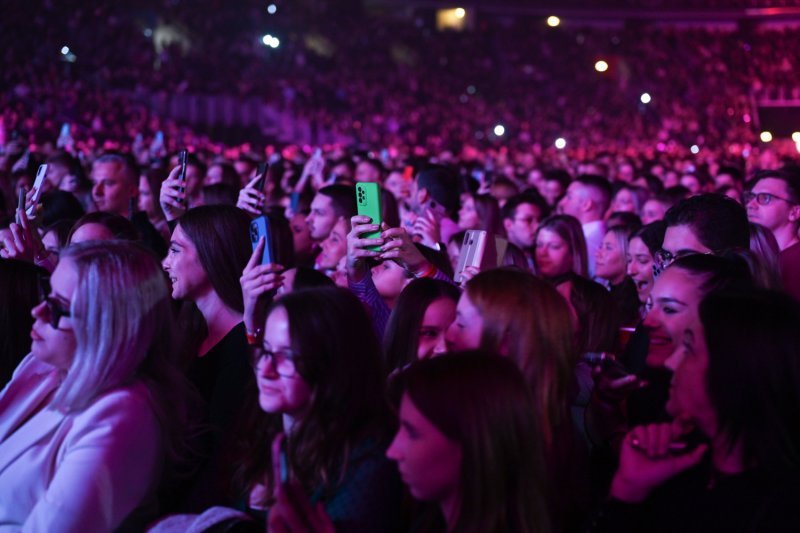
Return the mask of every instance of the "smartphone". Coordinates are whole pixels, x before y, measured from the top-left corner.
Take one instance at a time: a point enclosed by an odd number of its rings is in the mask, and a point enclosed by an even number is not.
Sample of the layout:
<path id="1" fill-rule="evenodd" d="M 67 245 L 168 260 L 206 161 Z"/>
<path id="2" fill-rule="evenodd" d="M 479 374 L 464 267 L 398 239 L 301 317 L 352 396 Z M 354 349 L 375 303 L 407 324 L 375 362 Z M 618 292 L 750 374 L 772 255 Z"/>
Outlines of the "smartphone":
<path id="1" fill-rule="evenodd" d="M 257 171 L 257 176 L 259 176 L 259 180 L 255 183 L 255 189 L 260 192 L 264 192 L 267 180 L 267 174 L 270 167 L 270 164 L 266 162 L 263 162 L 259 164 Z"/>
<path id="2" fill-rule="evenodd" d="M 281 446 L 279 457 L 279 481 L 281 485 L 286 484 L 289 480 L 289 470 L 288 459 L 287 454 L 283 446 Z"/>
<path id="3" fill-rule="evenodd" d="M 494 268 L 498 267 L 497 241 L 484 230 L 467 230 L 462 245 L 457 264 L 455 276 L 455 281 L 460 284 L 463 280 L 463 272 L 468 266 L 477 267 L 482 270 Z"/>
<path id="4" fill-rule="evenodd" d="M 46 177 L 48 166 L 46 163 L 39 166 L 33 187 L 33 196 L 31 200 L 31 204 L 26 211 L 28 218 L 32 219 L 36 217 L 36 210 L 41 194 L 44 181 Z"/>
<path id="5" fill-rule="evenodd" d="M 290 196 L 290 208 L 292 212 L 293 213 L 297 213 L 297 210 L 299 205 L 301 194 L 298 192 L 292 192 Z"/>
<path id="6" fill-rule="evenodd" d="M 182 186 L 186 183 L 186 172 L 187 168 L 188 152 L 185 148 L 179 151 L 178 157 L 180 166 L 180 172 L 178 178 L 181 184 L 179 188 L 179 192 L 184 192 L 186 187 Z M 180 201 L 182 202 L 186 200 L 185 199 Z"/>
<path id="7" fill-rule="evenodd" d="M 251 220 L 250 227 L 250 237 L 253 251 L 255 250 L 262 236 L 265 238 L 265 244 L 260 263 L 262 265 L 273 263 L 273 255 L 270 231 L 269 230 L 269 221 L 267 217 L 263 215 Z"/>
<path id="8" fill-rule="evenodd" d="M 26 190 L 24 186 L 19 188 L 17 209 L 16 222 L 19 226 L 21 223 L 19 212 L 25 208 L 25 202 Z"/>
<path id="9" fill-rule="evenodd" d="M 371 223 L 380 226 L 382 223 L 382 207 L 380 186 L 376 183 L 368 182 L 356 182 L 357 214 L 371 217 Z M 381 230 L 377 230 L 363 234 L 362 238 L 380 238 Z M 366 247 L 367 250 L 376 251 L 380 251 L 380 246 L 376 245 Z"/>

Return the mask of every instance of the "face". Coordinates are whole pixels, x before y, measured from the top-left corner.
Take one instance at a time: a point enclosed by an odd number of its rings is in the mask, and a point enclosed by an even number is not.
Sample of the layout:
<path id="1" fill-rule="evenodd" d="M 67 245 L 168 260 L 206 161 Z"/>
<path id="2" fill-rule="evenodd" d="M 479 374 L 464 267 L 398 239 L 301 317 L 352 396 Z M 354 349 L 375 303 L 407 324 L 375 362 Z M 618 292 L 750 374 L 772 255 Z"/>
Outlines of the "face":
<path id="1" fill-rule="evenodd" d="M 600 247 L 595 253 L 596 261 L 596 275 L 615 284 L 621 283 L 626 274 L 626 259 L 618 237 L 613 232 L 609 231 L 605 235 Z"/>
<path id="2" fill-rule="evenodd" d="M 112 162 L 107 163 L 97 163 L 92 167 L 91 179 L 93 183 L 92 192 L 92 198 L 98 210 L 122 215 L 124 216 L 128 214 L 130 198 L 135 198 L 138 193 L 138 183 L 130 183 L 126 177 L 121 166 Z"/>
<path id="3" fill-rule="evenodd" d="M 572 270 L 572 266 L 573 258 L 566 241 L 561 238 L 558 234 L 548 229 L 540 229 L 536 241 L 535 256 L 537 273 L 546 277 L 553 277 L 564 274 Z"/>
<path id="4" fill-rule="evenodd" d="M 391 172 L 385 181 L 384 186 L 387 190 L 389 190 L 398 201 L 406 201 L 410 196 L 410 186 L 409 182 L 405 180 L 400 172 Z"/>
<path id="5" fill-rule="evenodd" d="M 347 226 L 343 218 L 339 220 L 334 226 L 327 238 L 321 244 L 321 251 L 317 258 L 317 264 L 322 269 L 335 269 L 340 260 L 346 255 L 347 247 L 346 235 L 347 233 Z"/>
<path id="6" fill-rule="evenodd" d="M 66 372 L 72 364 L 76 348 L 76 341 L 73 329 L 75 318 L 63 316 L 58 320 L 57 329 L 51 325 L 51 312 L 45 301 L 32 309 L 32 315 L 35 320 L 31 332 L 32 343 L 31 350 L 33 356 Z M 48 296 L 55 307 L 68 312 L 78 284 L 78 271 L 72 260 L 64 260 L 59 262 L 50 279 L 51 290 Z"/>
<path id="7" fill-rule="evenodd" d="M 666 407 L 668 413 L 674 417 L 683 416 L 694 422 L 707 436 L 712 437 L 717 433 L 716 413 L 708 396 L 707 381 L 707 375 L 709 360 L 707 347 L 701 327 L 696 323 L 694 327 L 685 329 L 681 335 L 680 341 L 676 349 L 666 362 L 666 366 L 673 371 L 673 375 L 669 397 Z"/>
<path id="8" fill-rule="evenodd" d="M 692 196 L 702 193 L 702 185 L 698 179 L 694 176 L 690 175 L 685 175 L 680 178 L 680 185 L 681 185 L 687 188 Z"/>
<path id="9" fill-rule="evenodd" d="M 383 299 L 389 302 L 393 302 L 399 295 L 410 280 L 405 274 L 405 270 L 393 261 L 387 260 L 373 267 L 371 271 L 374 284 L 378 292 Z"/>
<path id="10" fill-rule="evenodd" d="M 634 199 L 633 193 L 627 189 L 620 189 L 615 196 L 612 202 L 610 212 L 630 212 L 635 213 L 637 210 Z"/>
<path id="11" fill-rule="evenodd" d="M 195 301 L 213 289 L 207 275 L 200 262 L 195 245 L 187 236 L 179 224 L 175 229 L 171 238 L 168 254 L 161 264 L 168 275 L 172 285 L 172 298 Z"/>
<path id="12" fill-rule="evenodd" d="M 447 352 L 446 337 L 447 330 L 454 321 L 456 317 L 456 303 L 449 298 L 444 297 L 436 300 L 431 303 L 426 310 L 423 319 L 419 332 L 419 342 L 417 354 L 418 359 L 425 359 Z"/>
<path id="13" fill-rule="evenodd" d="M 406 393 L 402 399 L 399 413 L 400 427 L 392 443 L 387 451 L 387 457 L 397 462 L 400 475 L 414 498 L 423 501 L 446 502 L 458 497 L 462 451 L 459 444 L 449 439 L 418 410 Z"/>
<path id="14" fill-rule="evenodd" d="M 321 241 L 327 237 L 338 219 L 334 212 L 331 198 L 323 194 L 317 193 L 311 203 L 311 212 L 306 218 L 312 240 Z"/>
<path id="15" fill-rule="evenodd" d="M 556 180 L 545 180 L 541 192 L 542 195 L 550 206 L 555 206 L 561 196 L 565 192 L 560 182 Z"/>
<path id="16" fill-rule="evenodd" d="M 142 176 L 139 182 L 139 197 L 138 206 L 139 210 L 149 214 L 153 213 L 154 207 L 154 201 L 152 192 L 148 181 L 146 177 Z"/>
<path id="17" fill-rule="evenodd" d="M 513 219 L 508 219 L 504 220 L 504 226 L 507 232 L 509 241 L 522 249 L 526 249 L 534 246 L 536 233 L 541 214 L 539 210 L 535 205 L 528 203 L 523 203 L 516 208 Z"/>
<path id="18" fill-rule="evenodd" d="M 713 251 L 701 243 L 691 227 L 687 225 L 670 226 L 666 230 L 662 247 L 666 251 L 676 258 L 695 253 L 709 253 Z"/>
<path id="19" fill-rule="evenodd" d="M 649 250 L 642 239 L 638 237 L 635 237 L 629 241 L 627 264 L 627 273 L 635 283 L 639 299 L 641 303 L 645 303 L 650 295 L 653 287 L 654 281 L 653 265 L 654 259 Z"/>
<path id="20" fill-rule="evenodd" d="M 53 253 L 57 256 L 61 249 L 60 245 L 56 231 L 52 230 L 44 234 L 42 238 L 42 242 L 44 246 L 46 251 Z"/>
<path id="21" fill-rule="evenodd" d="M 95 241 L 110 240 L 114 239 L 114 236 L 110 229 L 103 225 L 98 223 L 88 223 L 82 225 L 73 232 L 70 242 L 72 244 L 88 241 Z"/>
<path id="22" fill-rule="evenodd" d="M 207 186 L 223 183 L 223 170 L 221 166 L 217 165 L 213 165 L 209 167 L 204 181 L 204 185 Z"/>
<path id="23" fill-rule="evenodd" d="M 80 182 L 76 176 L 72 174 L 66 174 L 61 180 L 59 185 L 59 189 L 69 192 L 75 193 L 79 191 L 80 186 Z"/>
<path id="24" fill-rule="evenodd" d="M 313 247 L 313 240 L 311 237 L 310 228 L 304 215 L 297 213 L 292 216 L 290 220 L 290 226 L 292 233 L 295 253 L 302 254 L 310 252 Z"/>
<path id="25" fill-rule="evenodd" d="M 789 193 L 786 184 L 783 180 L 772 178 L 765 178 L 757 181 L 750 193 L 757 194 L 765 193 L 773 195 L 768 205 L 760 205 L 754 197 L 746 204 L 748 219 L 752 222 L 760 224 L 773 231 L 792 225 L 800 218 L 800 207 L 779 198 L 789 198 Z"/>
<path id="26" fill-rule="evenodd" d="M 568 187 L 564 196 L 559 203 L 559 212 L 570 215 L 580 220 L 583 210 L 584 203 L 586 198 L 585 187 L 581 184 L 577 182 L 573 182 Z"/>
<path id="27" fill-rule="evenodd" d="M 656 200 L 647 200 L 643 206 L 641 220 L 644 225 L 649 224 L 658 220 L 662 220 L 666 211 L 664 204 Z"/>
<path id="28" fill-rule="evenodd" d="M 473 197 L 470 195 L 466 195 L 463 200 L 461 208 L 459 212 L 458 224 L 460 229 L 477 229 L 480 224 Z"/>
<path id="29" fill-rule="evenodd" d="M 292 376 L 282 375 L 278 373 L 275 361 L 276 357 L 261 357 L 256 364 L 255 372 L 259 393 L 259 404 L 264 412 L 285 414 L 296 418 L 303 415 L 310 405 L 312 391 L 308 383 L 295 371 Z M 283 307 L 277 307 L 268 316 L 265 326 L 263 344 L 263 349 L 277 354 L 282 359 L 291 359 L 298 354 L 292 354 L 288 315 Z"/>
<path id="30" fill-rule="evenodd" d="M 364 162 L 360 162 L 356 168 L 356 173 L 355 180 L 361 182 L 370 182 L 379 183 L 380 179 L 379 173 L 373 166 L 369 164 Z"/>
<path id="31" fill-rule="evenodd" d="M 484 320 L 478 310 L 472 302 L 465 291 L 460 296 L 456 309 L 456 315 L 455 319 L 447 330 L 446 339 L 448 349 L 452 351 L 457 351 L 475 349 L 479 347 L 483 329 Z"/>
<path id="32" fill-rule="evenodd" d="M 645 326 L 650 330 L 651 344 L 651 349 L 665 350 L 670 354 L 681 341 L 684 331 L 699 322 L 698 307 L 702 297 L 699 290 L 698 279 L 679 268 L 668 268 L 656 280 L 651 296 L 652 306 L 645 320 Z M 669 354 L 663 353 L 664 357 Z"/>

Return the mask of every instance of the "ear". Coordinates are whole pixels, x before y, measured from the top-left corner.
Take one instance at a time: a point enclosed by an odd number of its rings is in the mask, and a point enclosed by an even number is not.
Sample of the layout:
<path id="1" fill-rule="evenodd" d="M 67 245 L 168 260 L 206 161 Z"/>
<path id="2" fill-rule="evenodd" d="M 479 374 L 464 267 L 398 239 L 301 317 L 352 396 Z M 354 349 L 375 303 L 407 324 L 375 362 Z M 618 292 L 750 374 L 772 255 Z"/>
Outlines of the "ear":
<path id="1" fill-rule="evenodd" d="M 788 218 L 790 222 L 797 222 L 800 218 L 800 205 L 794 205 L 789 211 Z"/>
<path id="2" fill-rule="evenodd" d="M 513 220 L 511 219 L 503 219 L 503 225 L 506 231 L 507 234 L 513 224 Z"/>

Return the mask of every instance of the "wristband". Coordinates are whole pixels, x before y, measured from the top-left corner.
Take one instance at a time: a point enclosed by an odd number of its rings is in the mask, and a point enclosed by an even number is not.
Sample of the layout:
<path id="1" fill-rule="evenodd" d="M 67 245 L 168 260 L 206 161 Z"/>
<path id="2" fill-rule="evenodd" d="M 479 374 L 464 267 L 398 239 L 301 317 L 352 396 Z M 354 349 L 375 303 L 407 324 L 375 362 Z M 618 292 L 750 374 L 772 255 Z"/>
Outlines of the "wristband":
<path id="1" fill-rule="evenodd" d="M 412 274 L 417 278 L 431 278 L 435 276 L 437 270 L 435 266 L 429 263 L 427 263 L 425 267 Z"/>
<path id="2" fill-rule="evenodd" d="M 246 330 L 246 338 L 248 345 L 258 345 L 261 335 L 263 329 L 259 328 L 254 331 Z"/>

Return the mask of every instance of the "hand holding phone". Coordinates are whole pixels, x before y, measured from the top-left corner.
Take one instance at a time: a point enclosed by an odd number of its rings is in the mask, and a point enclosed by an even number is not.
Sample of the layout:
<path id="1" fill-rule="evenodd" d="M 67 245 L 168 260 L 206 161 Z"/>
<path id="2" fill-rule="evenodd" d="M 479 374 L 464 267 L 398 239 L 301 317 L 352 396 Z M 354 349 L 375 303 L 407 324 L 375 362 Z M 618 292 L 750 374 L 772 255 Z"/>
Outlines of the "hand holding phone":
<path id="1" fill-rule="evenodd" d="M 170 173 L 167 179 L 162 182 L 159 197 L 159 201 L 167 220 L 171 221 L 180 217 L 187 209 L 186 205 L 185 194 L 179 176 L 181 170 L 181 166 L 176 166 Z"/>
<path id="2" fill-rule="evenodd" d="M 357 209 L 358 215 L 371 217 L 370 224 L 382 225 L 382 206 L 380 186 L 376 183 L 368 182 L 356 182 L 356 191 Z M 380 238 L 380 229 L 363 234 L 362 238 L 372 239 L 376 239 Z M 376 251 L 380 251 L 380 245 L 373 245 L 366 247 L 367 250 Z"/>
<path id="3" fill-rule="evenodd" d="M 37 208 L 41 195 L 48 168 L 48 164 L 43 164 L 39 166 L 37 173 L 31 192 L 32 195 L 27 208 L 26 214 L 29 219 L 35 219 L 37 214 Z"/>
<path id="4" fill-rule="evenodd" d="M 180 185 L 178 190 L 182 193 L 186 192 L 185 191 L 186 176 L 188 156 L 188 152 L 185 148 L 179 151 L 178 157 L 180 168 L 178 179 Z M 178 199 L 181 203 L 185 204 L 185 197 Z"/>

